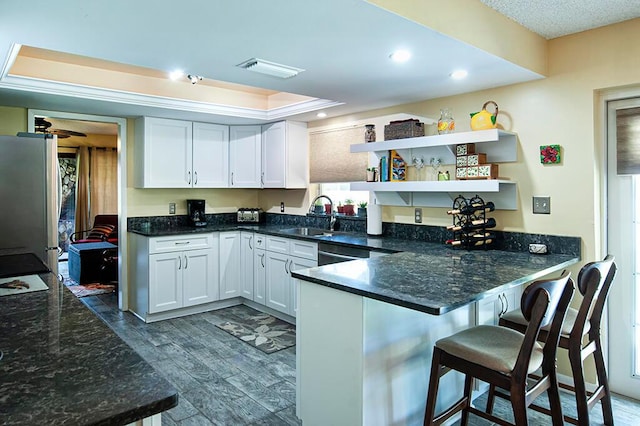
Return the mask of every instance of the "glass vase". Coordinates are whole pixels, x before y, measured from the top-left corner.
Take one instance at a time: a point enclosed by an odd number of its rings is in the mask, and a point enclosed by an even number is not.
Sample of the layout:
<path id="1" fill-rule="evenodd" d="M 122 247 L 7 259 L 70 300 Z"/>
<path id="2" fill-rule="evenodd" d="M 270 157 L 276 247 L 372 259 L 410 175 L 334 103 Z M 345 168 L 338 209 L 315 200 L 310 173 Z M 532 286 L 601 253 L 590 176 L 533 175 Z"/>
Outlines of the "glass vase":
<path id="1" fill-rule="evenodd" d="M 455 129 L 455 121 L 453 117 L 452 112 L 449 108 L 444 108 L 440 110 L 440 117 L 438 121 L 437 130 L 438 128 L 438 134 L 445 134 L 452 133 Z"/>

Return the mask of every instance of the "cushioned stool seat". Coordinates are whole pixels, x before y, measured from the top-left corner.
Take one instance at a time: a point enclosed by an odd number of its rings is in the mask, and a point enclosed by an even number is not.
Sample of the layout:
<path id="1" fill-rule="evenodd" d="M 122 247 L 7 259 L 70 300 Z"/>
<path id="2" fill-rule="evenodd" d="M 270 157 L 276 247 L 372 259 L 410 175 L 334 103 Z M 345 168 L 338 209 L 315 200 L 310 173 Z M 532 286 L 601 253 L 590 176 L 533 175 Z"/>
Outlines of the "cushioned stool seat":
<path id="1" fill-rule="evenodd" d="M 93 243 L 71 244 L 69 248 L 69 275 L 71 279 L 80 284 L 112 281 L 112 274 L 105 274 L 103 266 L 104 261 L 108 254 L 115 252 L 117 257 L 117 246 L 108 242 Z"/>
<path id="2" fill-rule="evenodd" d="M 509 374 L 513 371 L 525 336 L 518 332 L 504 327 L 500 327 L 480 325 L 471 329 L 464 330 L 452 336 L 437 341 L 435 346 L 457 357 L 471 360 L 475 363 L 491 370 Z M 527 374 L 534 372 L 542 365 L 543 357 L 543 350 L 542 345 L 536 342 L 532 351 Z"/>

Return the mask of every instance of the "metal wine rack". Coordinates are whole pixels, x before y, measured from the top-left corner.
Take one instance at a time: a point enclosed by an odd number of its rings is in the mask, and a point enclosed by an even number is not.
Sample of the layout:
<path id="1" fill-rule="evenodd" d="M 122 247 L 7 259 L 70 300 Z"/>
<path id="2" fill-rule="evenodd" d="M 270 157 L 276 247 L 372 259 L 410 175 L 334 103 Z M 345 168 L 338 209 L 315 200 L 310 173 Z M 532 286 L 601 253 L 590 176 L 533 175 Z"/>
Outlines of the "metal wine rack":
<path id="1" fill-rule="evenodd" d="M 447 244 L 468 249 L 488 249 L 495 243 L 495 235 L 487 230 L 496 226 L 495 219 L 487 217 L 487 211 L 493 211 L 495 207 L 491 201 L 487 203 L 477 195 L 470 199 L 460 196 L 456 197 L 453 202 L 453 208 L 447 213 L 452 216 L 453 224 L 446 228 L 453 232 L 453 239 L 447 240 Z"/>

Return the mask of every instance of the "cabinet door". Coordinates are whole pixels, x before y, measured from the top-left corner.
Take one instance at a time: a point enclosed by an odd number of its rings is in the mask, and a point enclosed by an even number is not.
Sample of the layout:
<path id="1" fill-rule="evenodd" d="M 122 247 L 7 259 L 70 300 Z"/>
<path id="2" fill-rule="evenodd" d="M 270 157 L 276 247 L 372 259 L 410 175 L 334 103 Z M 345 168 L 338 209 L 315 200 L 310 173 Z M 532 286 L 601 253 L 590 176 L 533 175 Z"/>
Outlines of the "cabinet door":
<path id="1" fill-rule="evenodd" d="M 317 261 L 308 259 L 295 257 L 291 257 L 290 266 L 289 265 L 290 272 L 295 271 L 301 269 L 309 268 L 318 266 Z M 297 315 L 298 307 L 298 280 L 291 277 L 290 279 L 291 299 L 291 308 L 289 314 L 295 317 Z"/>
<path id="2" fill-rule="evenodd" d="M 261 149 L 261 126 L 230 126 L 230 169 L 231 177 L 230 186 L 240 188 L 261 188 L 261 161 L 262 156 Z"/>
<path id="3" fill-rule="evenodd" d="M 183 307 L 183 290 L 182 286 L 183 270 L 183 260 L 180 252 L 158 254 L 149 256 L 149 313 L 157 313 Z"/>
<path id="4" fill-rule="evenodd" d="M 253 301 L 254 289 L 254 234 L 251 232 L 241 232 L 241 237 L 240 282 L 241 296 Z"/>
<path id="5" fill-rule="evenodd" d="M 286 129 L 285 122 L 278 122 L 262 126 L 262 182 L 264 188 L 286 188 L 286 165 L 287 161 L 286 142 Z"/>
<path id="6" fill-rule="evenodd" d="M 240 266 L 241 268 L 240 258 L 241 250 L 240 231 L 233 231 L 231 232 L 221 232 L 219 236 L 219 241 L 220 247 L 219 251 L 220 289 L 220 300 L 241 296 L 240 287 Z"/>
<path id="7" fill-rule="evenodd" d="M 162 119 L 144 117 L 144 133 L 143 137 L 144 151 L 144 187 L 151 188 L 180 188 L 191 187 L 192 181 L 192 122 Z"/>
<path id="8" fill-rule="evenodd" d="M 216 274 L 217 270 L 216 266 L 217 262 L 217 258 L 214 259 L 215 253 L 213 249 L 207 249 L 203 250 L 196 250 L 186 251 L 182 253 L 183 277 L 183 306 L 191 306 L 211 302 L 218 300 L 218 278 Z"/>
<path id="9" fill-rule="evenodd" d="M 497 325 L 498 319 L 502 311 L 504 304 L 502 301 L 502 293 L 487 297 L 477 302 L 476 303 L 476 319 L 477 325 Z"/>
<path id="10" fill-rule="evenodd" d="M 291 303 L 290 276 L 288 271 L 289 261 L 289 256 L 285 254 L 270 252 L 266 251 L 266 278 L 265 282 L 266 288 L 266 306 L 270 307 L 278 311 L 289 314 Z"/>
<path id="11" fill-rule="evenodd" d="M 229 186 L 229 127 L 224 125 L 220 125 L 204 123 L 193 123 L 193 187 L 206 188 L 217 188 Z"/>
<path id="12" fill-rule="evenodd" d="M 266 278 L 266 254 L 265 250 L 256 249 L 254 252 L 254 296 L 253 298 L 254 302 L 259 303 L 265 306 Z"/>

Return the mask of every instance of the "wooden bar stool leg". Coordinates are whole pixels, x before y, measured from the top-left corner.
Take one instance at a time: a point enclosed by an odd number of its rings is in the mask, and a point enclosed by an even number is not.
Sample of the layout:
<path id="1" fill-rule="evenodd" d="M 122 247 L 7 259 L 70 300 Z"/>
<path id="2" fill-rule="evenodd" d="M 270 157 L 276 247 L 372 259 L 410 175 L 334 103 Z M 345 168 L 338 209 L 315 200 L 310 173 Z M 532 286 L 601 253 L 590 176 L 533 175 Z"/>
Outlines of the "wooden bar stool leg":
<path id="1" fill-rule="evenodd" d="M 436 413 L 436 402 L 439 386 L 439 382 L 441 374 L 440 359 L 441 351 L 435 346 L 433 354 L 428 390 L 425 416 L 424 421 L 424 425 L 430 425 L 434 418 Z"/>
<path id="2" fill-rule="evenodd" d="M 493 412 L 494 403 L 495 399 L 495 385 L 491 384 L 487 395 L 487 399 L 486 410 L 485 410 L 488 414 L 492 414 Z"/>
<path id="3" fill-rule="evenodd" d="M 510 389 L 512 408 L 515 422 L 516 426 L 527 426 L 528 424 L 527 407 L 525 395 L 523 390 L 515 387 Z"/>
<path id="4" fill-rule="evenodd" d="M 467 399 L 468 403 L 467 404 L 467 408 L 463 409 L 462 413 L 461 422 L 460 421 L 461 426 L 468 426 L 469 413 L 468 408 L 471 402 L 472 396 L 472 391 L 473 377 L 469 375 L 465 375 L 464 395 Z"/>
<path id="5" fill-rule="evenodd" d="M 587 400 L 587 394 L 583 370 L 581 350 L 581 345 L 571 344 L 568 351 L 569 358 L 573 376 L 578 422 L 580 424 L 589 425 L 589 410 Z"/>
<path id="6" fill-rule="evenodd" d="M 551 372 L 549 376 L 551 381 L 551 385 L 547 391 L 549 401 L 550 405 L 551 414 L 553 425 L 557 425 L 561 426 L 564 424 L 564 420 L 562 412 L 561 403 L 559 392 L 559 388 L 555 372 Z"/>
<path id="7" fill-rule="evenodd" d="M 608 381 L 602 350 L 600 339 L 596 339 L 596 349 L 594 353 L 594 358 L 599 386 L 603 388 L 604 394 L 601 400 L 604 424 L 608 426 L 613 426 L 614 422 L 612 410 L 612 406 Z"/>

